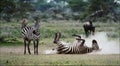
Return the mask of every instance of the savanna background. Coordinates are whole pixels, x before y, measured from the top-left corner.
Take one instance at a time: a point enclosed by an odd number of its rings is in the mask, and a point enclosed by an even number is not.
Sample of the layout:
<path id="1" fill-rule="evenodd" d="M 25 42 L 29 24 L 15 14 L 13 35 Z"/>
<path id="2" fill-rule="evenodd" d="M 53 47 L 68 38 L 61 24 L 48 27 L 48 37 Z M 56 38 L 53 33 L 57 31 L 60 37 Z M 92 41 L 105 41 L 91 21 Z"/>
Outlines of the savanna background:
<path id="1" fill-rule="evenodd" d="M 120 0 L 0 0 L 0 65 L 82 65 L 120 65 L 120 37 Z M 56 46 L 57 45 L 53 44 L 54 34 L 57 32 L 61 32 L 62 34 L 61 40 L 63 40 L 67 42 L 71 42 L 75 41 L 75 38 L 71 35 L 74 34 L 78 34 L 82 36 L 82 37 L 86 39 L 86 45 L 91 47 L 91 42 L 92 38 L 97 40 L 99 45 L 102 50 L 98 52 L 94 52 L 89 54 L 80 54 L 82 55 L 76 54 L 66 54 L 68 55 L 62 54 L 50 54 L 51 50 L 52 49 L 56 47 Z M 23 54 L 24 46 L 21 31 L 21 21 L 24 17 L 28 19 L 28 25 L 32 25 L 35 17 L 39 17 L 40 19 L 40 31 L 41 35 L 39 45 L 39 55 L 34 55 L 33 52 L 33 44 L 29 45 L 32 52 L 32 55 L 27 54 L 25 55 Z M 83 25 L 86 19 L 91 19 L 96 27 L 96 32 L 94 36 L 89 36 L 91 37 L 86 38 L 85 35 L 83 28 Z M 90 15 L 95 13 L 98 10 L 102 10 L 100 9 L 104 10 L 104 13 L 100 15 L 92 16 L 94 17 L 89 17 Z"/>

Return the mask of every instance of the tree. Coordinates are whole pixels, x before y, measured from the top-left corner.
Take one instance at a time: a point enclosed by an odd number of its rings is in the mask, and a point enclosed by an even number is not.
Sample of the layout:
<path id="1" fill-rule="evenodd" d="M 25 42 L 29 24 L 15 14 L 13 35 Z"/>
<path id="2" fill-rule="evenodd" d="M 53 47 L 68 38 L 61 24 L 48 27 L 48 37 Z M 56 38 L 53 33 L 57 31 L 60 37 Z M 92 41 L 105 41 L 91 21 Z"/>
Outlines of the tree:
<path id="1" fill-rule="evenodd" d="M 26 15 L 26 12 L 29 12 L 33 10 L 33 8 L 30 0 L 0 0 L 0 19 L 3 19 L 9 22 L 10 22 L 11 17 L 12 18 L 14 18 L 18 17 L 18 18 L 22 17 Z"/>
<path id="2" fill-rule="evenodd" d="M 86 11 L 87 15 L 85 17 L 93 16 L 91 17 L 94 18 L 93 20 L 97 18 L 103 17 L 104 19 L 108 19 L 105 17 L 109 17 L 109 18 L 115 21 L 115 19 L 113 19 L 114 17 L 111 18 L 110 16 L 113 16 L 112 14 L 116 13 L 114 11 L 115 6 L 114 8 L 114 0 L 88 0 L 89 5 L 88 6 L 87 10 Z M 90 19 L 91 19 L 91 18 L 90 17 Z M 108 16 L 108 15 L 109 15 L 109 16 Z"/>
<path id="3" fill-rule="evenodd" d="M 25 13 L 34 11 L 34 8 L 33 8 L 31 0 L 19 0 L 16 4 L 16 13 L 17 11 L 16 18 L 18 16 L 22 17 L 26 17 L 28 15 Z"/>
<path id="4" fill-rule="evenodd" d="M 95 11 L 103 9 L 107 14 L 109 10 L 110 11 L 113 5 L 114 1 L 115 0 L 87 0 L 89 1 L 88 12 L 91 13 L 95 12 Z"/>
<path id="5" fill-rule="evenodd" d="M 14 13 L 15 11 L 16 5 L 15 4 L 15 0 L 0 0 L 0 19 L 2 19 L 2 18 L 9 22 L 10 20 L 10 19 Z"/>

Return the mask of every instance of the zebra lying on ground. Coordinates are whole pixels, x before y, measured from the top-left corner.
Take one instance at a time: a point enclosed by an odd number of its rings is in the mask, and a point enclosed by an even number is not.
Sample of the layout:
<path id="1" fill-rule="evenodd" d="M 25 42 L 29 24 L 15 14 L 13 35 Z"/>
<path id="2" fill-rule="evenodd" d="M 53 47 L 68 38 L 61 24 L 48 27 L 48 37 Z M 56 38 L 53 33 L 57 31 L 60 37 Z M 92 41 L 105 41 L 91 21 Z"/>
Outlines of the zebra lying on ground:
<path id="1" fill-rule="evenodd" d="M 37 19 L 35 19 L 35 24 L 31 26 L 27 26 L 27 20 L 25 19 L 23 19 L 22 24 L 22 34 L 24 41 L 24 54 L 26 54 L 26 46 L 28 50 L 29 55 L 30 54 L 31 54 L 29 46 L 32 40 L 34 44 L 34 54 L 38 54 L 38 46 L 40 34 L 39 31 L 40 23 L 39 25 L 39 20 Z"/>
<path id="2" fill-rule="evenodd" d="M 66 45 L 61 41 L 59 39 L 61 36 L 61 32 L 60 34 L 59 32 L 55 34 L 54 43 L 57 44 L 57 48 L 52 50 L 57 50 L 57 53 L 60 54 L 83 54 L 92 52 L 94 50 L 99 50 L 99 47 L 96 40 L 92 40 L 92 47 L 90 47 L 84 46 L 85 40 L 80 38 L 82 37 L 81 36 L 75 35 L 72 36 L 77 36 L 76 41 L 77 39 L 77 42 L 71 45 Z"/>

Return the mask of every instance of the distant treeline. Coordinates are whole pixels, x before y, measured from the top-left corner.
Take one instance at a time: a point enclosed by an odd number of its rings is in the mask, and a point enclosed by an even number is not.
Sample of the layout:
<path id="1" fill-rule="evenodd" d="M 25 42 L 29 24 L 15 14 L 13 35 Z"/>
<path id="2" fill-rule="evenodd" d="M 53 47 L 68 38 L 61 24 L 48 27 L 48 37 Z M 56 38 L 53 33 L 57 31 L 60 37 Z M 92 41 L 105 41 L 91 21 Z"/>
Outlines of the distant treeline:
<path id="1" fill-rule="evenodd" d="M 88 19 L 95 20 L 102 20 L 104 21 L 110 19 L 108 20 L 119 21 L 120 19 L 119 20 L 120 16 L 120 5 L 119 1 L 115 0 L 116 1 L 112 0 L 0 0 L 0 20 L 4 20 L 8 22 L 11 22 L 13 20 L 19 20 L 23 18 L 27 18 L 30 19 L 36 17 L 38 17 L 42 19 L 42 20 L 46 20 L 50 19 L 55 20 L 71 20 L 69 19 L 76 20 L 84 20 Z M 100 11 L 102 12 L 99 12 Z"/>

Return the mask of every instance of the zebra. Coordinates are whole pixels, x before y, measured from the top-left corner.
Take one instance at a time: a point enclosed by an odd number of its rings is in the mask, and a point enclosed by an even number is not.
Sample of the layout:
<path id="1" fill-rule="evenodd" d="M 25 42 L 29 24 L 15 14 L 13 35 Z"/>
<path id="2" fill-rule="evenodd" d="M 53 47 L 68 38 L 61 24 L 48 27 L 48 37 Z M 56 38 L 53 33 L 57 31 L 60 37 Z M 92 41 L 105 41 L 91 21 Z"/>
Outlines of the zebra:
<path id="1" fill-rule="evenodd" d="M 57 48 L 53 49 L 54 50 L 58 51 L 57 52 L 57 54 L 84 54 L 89 53 L 94 51 L 92 50 L 99 50 L 99 47 L 96 40 L 92 40 L 92 47 L 90 47 L 84 46 L 85 40 L 80 37 L 82 36 L 74 35 L 72 36 L 77 36 L 76 41 L 77 39 L 77 42 L 71 45 L 64 45 L 66 44 L 59 40 L 60 36 L 61 38 L 61 33 L 59 32 L 57 33 L 55 33 L 55 37 L 53 43 L 57 44 Z"/>
<path id="2" fill-rule="evenodd" d="M 38 19 L 35 19 L 35 24 L 31 26 L 27 26 L 27 20 L 25 19 L 23 19 L 22 24 L 22 34 L 24 42 L 24 54 L 26 54 L 26 47 L 28 49 L 28 53 L 31 54 L 29 46 L 32 40 L 34 44 L 34 54 L 37 54 L 38 56 L 38 45 L 40 36 L 39 29 L 40 26 L 39 21 Z"/>

